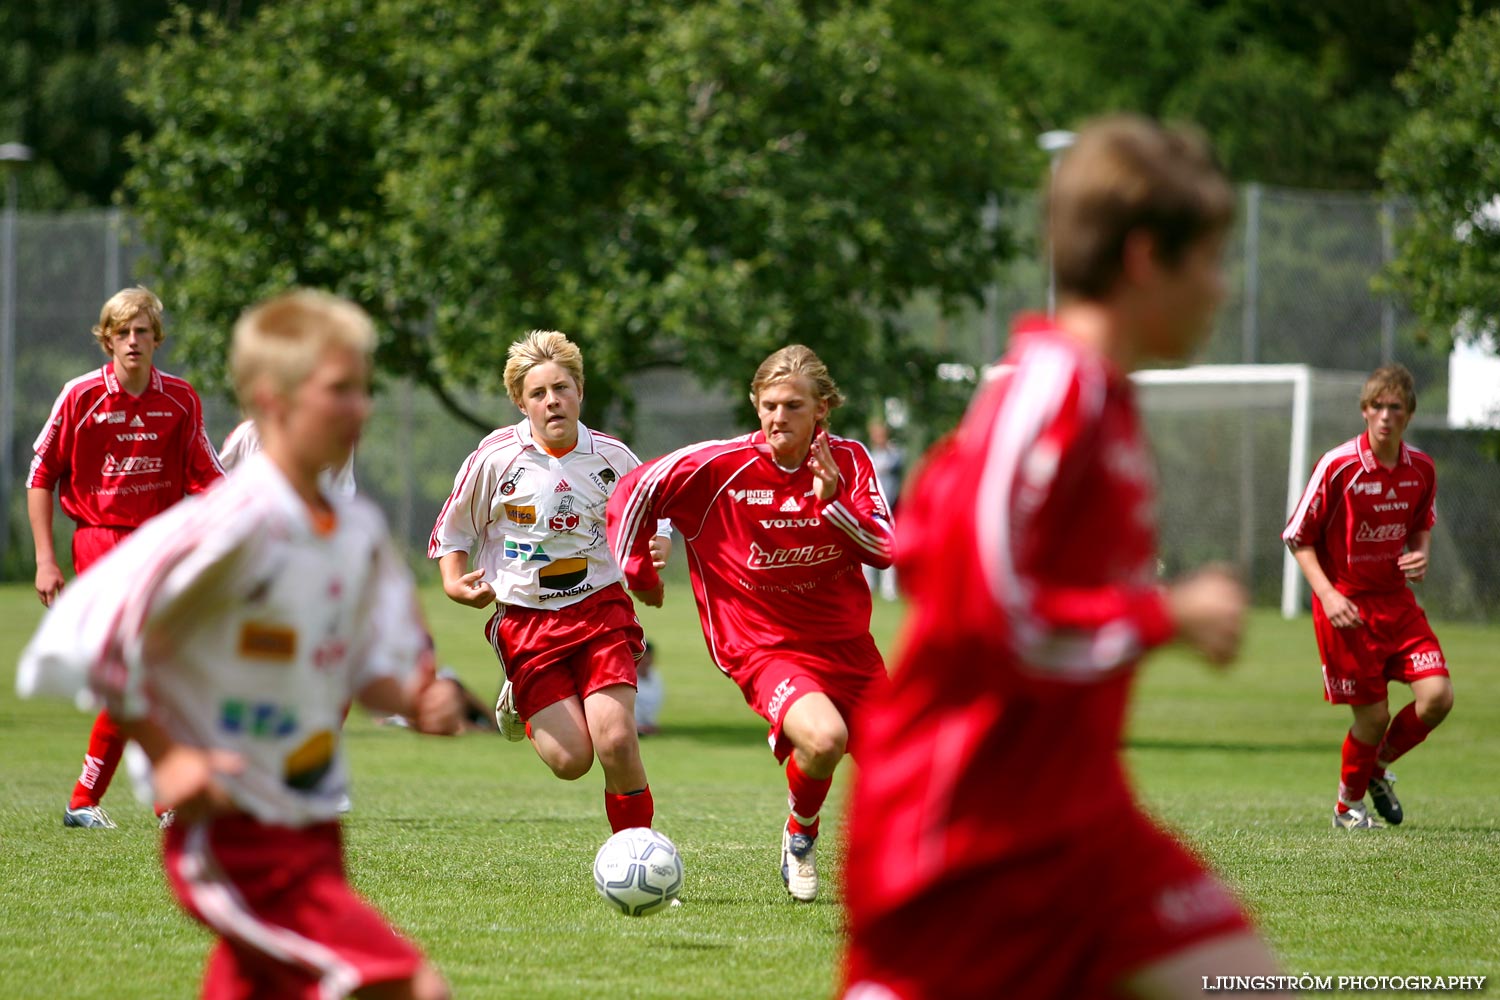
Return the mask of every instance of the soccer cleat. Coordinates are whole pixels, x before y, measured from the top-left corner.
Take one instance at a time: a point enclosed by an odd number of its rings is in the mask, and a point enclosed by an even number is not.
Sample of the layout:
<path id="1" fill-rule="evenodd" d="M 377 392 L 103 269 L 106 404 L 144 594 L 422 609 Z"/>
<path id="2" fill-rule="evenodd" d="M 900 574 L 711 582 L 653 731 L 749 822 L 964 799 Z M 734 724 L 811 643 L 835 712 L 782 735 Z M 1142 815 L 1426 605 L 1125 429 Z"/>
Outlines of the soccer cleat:
<path id="1" fill-rule="evenodd" d="M 81 828 L 116 829 L 116 825 L 100 805 L 94 805 L 74 808 L 70 807 L 65 810 L 63 821 L 64 827 Z"/>
<path id="2" fill-rule="evenodd" d="M 788 892 L 794 899 L 804 902 L 810 902 L 816 899 L 818 888 L 818 878 L 816 866 L 816 838 L 803 833 L 791 833 L 788 823 L 783 832 L 781 863 L 781 875 Z"/>
<path id="3" fill-rule="evenodd" d="M 1384 770 L 1371 777 L 1369 785 L 1369 792 L 1376 811 L 1390 825 L 1400 825 L 1404 817 L 1402 807 L 1394 792 L 1393 786 L 1396 780 L 1394 773 Z"/>
<path id="4" fill-rule="evenodd" d="M 1383 825 L 1368 814 L 1363 804 L 1352 806 L 1346 811 L 1340 812 L 1336 804 L 1333 815 L 1332 824 L 1335 829 L 1355 830 L 1384 829 Z"/>
<path id="5" fill-rule="evenodd" d="M 526 738 L 525 723 L 515 707 L 512 683 L 508 679 L 503 685 L 498 696 L 495 709 L 495 719 L 501 734 L 509 741 L 518 742 Z"/>

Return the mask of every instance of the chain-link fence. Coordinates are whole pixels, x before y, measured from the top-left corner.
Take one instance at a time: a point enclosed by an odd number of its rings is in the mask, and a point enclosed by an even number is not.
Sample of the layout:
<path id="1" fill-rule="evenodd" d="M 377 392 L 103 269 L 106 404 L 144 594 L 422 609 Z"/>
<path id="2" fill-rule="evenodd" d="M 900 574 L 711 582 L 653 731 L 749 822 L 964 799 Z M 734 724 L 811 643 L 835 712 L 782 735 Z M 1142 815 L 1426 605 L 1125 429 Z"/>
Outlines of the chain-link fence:
<path id="1" fill-rule="evenodd" d="M 1461 543 L 1435 550 L 1435 558 L 1462 560 L 1452 605 L 1436 608 L 1440 614 L 1485 615 L 1500 607 L 1500 578 L 1487 554 L 1500 549 L 1500 470 L 1485 457 L 1477 434 L 1446 429 L 1447 358 L 1417 344 L 1409 315 L 1372 291 L 1371 282 L 1389 256 L 1400 214 L 1373 197 L 1248 186 L 1241 191 L 1242 211 L 1230 241 L 1227 268 L 1232 292 L 1201 361 L 1308 364 L 1320 368 L 1365 372 L 1388 360 L 1401 361 L 1416 373 L 1422 405 L 1408 437 L 1435 455 L 1440 474 L 1440 513 Z M 15 356 L 0 361 L 11 368 L 13 392 L 0 402 L 10 415 L 4 506 L 0 578 L 28 580 L 34 570 L 24 502 L 24 480 L 34 439 L 63 383 L 104 360 L 89 334 L 104 298 L 140 279 L 144 250 L 118 211 L 20 216 L 16 219 Z M 460 462 L 481 436 L 422 391 L 397 381 L 384 391 L 356 462 L 359 487 L 382 505 L 399 537 L 418 555 Z M 903 319 L 909 329 L 953 360 L 952 370 L 977 369 L 1001 353 L 1010 314 L 1046 304 L 1046 263 L 1036 238 L 1036 197 L 1019 193 L 999 200 L 998 221 L 1012 234 L 1020 252 L 1002 265 L 984 304 L 954 317 L 917 302 Z M 705 390 L 680 373 L 657 371 L 636 380 L 636 451 L 648 458 L 690 441 L 741 432 L 754 426 L 741 394 Z M 1357 399 L 1350 397 L 1343 418 L 1320 424 L 1311 445 L 1313 458 L 1360 429 Z M 238 419 L 232 401 L 204 393 L 210 436 L 221 441 Z M 1253 479 L 1285 483 L 1285 451 L 1256 446 Z M 1275 548 L 1283 501 L 1269 496 L 1254 515 L 1254 524 Z M 500 424 L 520 418 L 507 399 L 468 396 L 465 403 Z M 1163 490 L 1187 496 L 1195 485 L 1163 461 Z M 835 374 L 862 363 L 859 358 L 826 358 Z M 71 524 L 58 516 L 59 552 L 66 553 Z M 1274 555 L 1260 548 L 1248 557 L 1256 567 L 1274 565 Z M 174 371 L 170 335 L 158 358 L 163 368 Z M 1256 586 L 1258 596 L 1274 604 L 1273 586 Z M 1163 453 L 1181 451 L 1181 444 L 1162 439 Z M 1173 519 L 1167 519 L 1165 547 L 1172 547 Z M 1170 424 L 1155 433 L 1175 436 Z"/>

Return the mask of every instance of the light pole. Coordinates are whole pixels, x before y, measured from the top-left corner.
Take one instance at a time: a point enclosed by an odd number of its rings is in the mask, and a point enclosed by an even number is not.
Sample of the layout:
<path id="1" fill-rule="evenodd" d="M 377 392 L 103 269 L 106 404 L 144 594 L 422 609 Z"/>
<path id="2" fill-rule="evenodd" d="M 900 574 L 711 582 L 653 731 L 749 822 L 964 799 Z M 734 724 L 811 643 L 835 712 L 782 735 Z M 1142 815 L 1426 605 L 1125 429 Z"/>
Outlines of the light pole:
<path id="1" fill-rule="evenodd" d="M 1038 136 L 1037 141 L 1038 147 L 1050 156 L 1050 171 L 1054 176 L 1062 154 L 1074 144 L 1077 138 L 1076 133 L 1066 130 L 1050 130 Z M 1049 215 L 1049 232 L 1044 236 L 1047 240 L 1048 268 L 1047 303 L 1047 313 L 1050 318 L 1056 312 L 1056 289 L 1055 272 Z"/>
<path id="2" fill-rule="evenodd" d="M 6 201 L 3 217 L 0 221 L 0 569 L 7 563 L 11 523 L 11 484 L 14 476 L 13 445 L 15 402 L 14 373 L 15 368 L 16 258 L 15 242 L 18 194 L 17 167 L 33 159 L 33 150 L 19 142 L 0 143 L 0 160 L 6 176 Z"/>

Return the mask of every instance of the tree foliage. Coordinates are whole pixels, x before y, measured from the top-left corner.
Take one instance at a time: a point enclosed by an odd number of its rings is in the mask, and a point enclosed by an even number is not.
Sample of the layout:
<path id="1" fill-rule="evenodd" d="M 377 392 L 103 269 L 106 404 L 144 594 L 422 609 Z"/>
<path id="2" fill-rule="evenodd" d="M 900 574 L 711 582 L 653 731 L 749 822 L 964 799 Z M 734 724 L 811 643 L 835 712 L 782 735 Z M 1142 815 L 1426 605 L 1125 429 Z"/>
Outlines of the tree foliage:
<path id="1" fill-rule="evenodd" d="M 1000 248 L 979 219 L 987 192 L 1025 180 L 1021 141 L 995 96 L 898 42 L 882 4 L 714 1 L 680 5 L 633 5 L 604 0 L 436 5 L 415 0 L 332 0 L 271 6 L 233 32 L 214 19 L 180 15 L 130 93 L 153 130 L 137 144 L 128 189 L 164 267 L 163 293 L 175 310 L 176 337 L 199 370 L 215 370 L 236 312 L 258 296 L 296 284 L 333 288 L 365 304 L 383 327 L 380 361 L 387 371 L 411 374 L 459 411 L 457 387 L 497 387 L 507 345 L 528 328 L 563 328 L 583 345 L 589 365 L 588 413 L 605 411 L 629 373 L 656 365 L 684 365 L 702 376 L 742 383 L 770 349 L 797 340 L 818 349 L 853 392 L 874 398 L 932 370 L 928 361 L 885 316 L 920 289 L 949 298 L 977 297 Z"/>
<path id="2" fill-rule="evenodd" d="M 1409 199 L 1413 209 L 1411 222 L 1400 234 L 1397 258 L 1388 270 L 1388 279 L 1411 303 L 1429 339 L 1444 347 L 1455 337 L 1500 332 L 1500 109 L 1500 10 L 1466 17 L 1449 45 L 1432 39 L 1421 47 L 1410 71 L 1398 82 L 1413 112 L 1385 151 L 1381 173 L 1390 193 Z"/>

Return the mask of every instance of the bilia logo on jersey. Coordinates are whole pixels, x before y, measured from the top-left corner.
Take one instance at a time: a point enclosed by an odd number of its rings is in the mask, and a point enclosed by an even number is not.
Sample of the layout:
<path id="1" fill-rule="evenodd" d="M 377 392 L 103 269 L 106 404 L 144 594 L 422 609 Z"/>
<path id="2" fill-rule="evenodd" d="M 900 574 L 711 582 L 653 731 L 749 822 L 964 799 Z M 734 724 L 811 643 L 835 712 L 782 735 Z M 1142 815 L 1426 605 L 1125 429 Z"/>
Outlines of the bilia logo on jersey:
<path id="1" fill-rule="evenodd" d="M 504 542 L 504 556 L 508 559 L 525 562 L 533 561 L 544 562 L 550 562 L 550 557 L 546 555 L 540 544 L 507 538 Z"/>
<path id="2" fill-rule="evenodd" d="M 539 583 L 544 588 L 552 590 L 566 590 L 581 584 L 588 574 L 588 564 L 586 558 L 560 558 L 539 571 Z"/>

